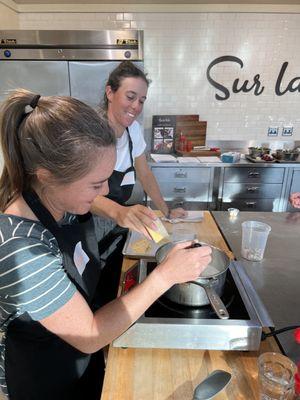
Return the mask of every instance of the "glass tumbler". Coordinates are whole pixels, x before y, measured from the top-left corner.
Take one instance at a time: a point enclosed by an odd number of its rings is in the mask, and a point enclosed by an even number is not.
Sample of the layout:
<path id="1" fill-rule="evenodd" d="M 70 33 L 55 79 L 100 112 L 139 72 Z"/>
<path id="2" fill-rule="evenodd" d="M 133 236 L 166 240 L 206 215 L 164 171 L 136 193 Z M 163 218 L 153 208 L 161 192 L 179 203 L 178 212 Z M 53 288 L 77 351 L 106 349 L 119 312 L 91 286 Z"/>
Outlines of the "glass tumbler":
<path id="1" fill-rule="evenodd" d="M 260 400 L 292 400 L 294 397 L 294 383 L 295 385 L 294 377 L 298 367 L 287 357 L 279 353 L 269 352 L 259 355 L 258 361 L 260 396 Z"/>

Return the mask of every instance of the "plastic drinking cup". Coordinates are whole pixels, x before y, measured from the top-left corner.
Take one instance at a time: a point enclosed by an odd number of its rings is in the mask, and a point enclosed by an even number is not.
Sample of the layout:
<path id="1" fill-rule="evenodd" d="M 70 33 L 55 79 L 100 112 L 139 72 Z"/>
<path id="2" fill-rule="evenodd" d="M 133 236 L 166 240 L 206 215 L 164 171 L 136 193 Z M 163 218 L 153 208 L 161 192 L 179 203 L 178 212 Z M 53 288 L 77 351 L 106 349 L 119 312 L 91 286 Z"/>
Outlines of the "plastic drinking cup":
<path id="1" fill-rule="evenodd" d="M 294 377 L 298 367 L 287 357 L 279 353 L 267 352 L 260 355 L 258 359 L 258 374 L 259 380 L 260 400 L 292 400 L 294 397 L 294 383 L 295 385 Z"/>
<path id="2" fill-rule="evenodd" d="M 270 226 L 264 223 L 256 221 L 246 221 L 242 223 L 242 242 L 241 253 L 242 257 L 251 261 L 261 261 L 263 258 L 268 236 L 271 230 Z"/>

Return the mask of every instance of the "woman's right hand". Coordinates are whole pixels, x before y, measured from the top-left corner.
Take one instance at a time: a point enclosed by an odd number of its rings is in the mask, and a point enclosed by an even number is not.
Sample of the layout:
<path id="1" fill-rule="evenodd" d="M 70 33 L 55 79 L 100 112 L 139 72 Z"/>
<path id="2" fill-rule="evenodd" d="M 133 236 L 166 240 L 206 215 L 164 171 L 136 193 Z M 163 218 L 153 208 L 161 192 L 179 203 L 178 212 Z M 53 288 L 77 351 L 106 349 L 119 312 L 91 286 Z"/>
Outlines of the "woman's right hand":
<path id="1" fill-rule="evenodd" d="M 162 263 L 160 263 L 156 269 L 160 274 L 166 285 L 169 287 L 177 283 L 183 283 L 197 279 L 203 270 L 207 267 L 211 260 L 211 255 L 212 249 L 208 246 L 204 246 L 192 248 L 187 248 L 194 243 L 190 241 L 188 242 L 178 243 L 171 249 Z"/>
<path id="2" fill-rule="evenodd" d="M 292 206 L 296 208 L 300 208 L 300 192 L 296 192 L 290 195 L 290 200 L 289 198 L 291 205 L 292 203 Z"/>

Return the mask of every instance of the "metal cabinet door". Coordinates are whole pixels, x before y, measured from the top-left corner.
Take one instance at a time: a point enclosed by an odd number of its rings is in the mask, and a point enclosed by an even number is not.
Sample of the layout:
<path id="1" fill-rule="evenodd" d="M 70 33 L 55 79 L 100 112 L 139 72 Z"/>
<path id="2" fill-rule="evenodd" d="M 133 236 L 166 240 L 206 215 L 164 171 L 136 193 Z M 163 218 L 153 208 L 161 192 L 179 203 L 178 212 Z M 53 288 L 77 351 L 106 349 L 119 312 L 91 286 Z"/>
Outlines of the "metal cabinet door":
<path id="1" fill-rule="evenodd" d="M 18 88 L 24 88 L 45 96 L 54 95 L 70 95 L 68 68 L 68 63 L 65 61 L 5 61 L 0 60 L 0 102 L 7 96 L 8 91 Z"/>
<path id="2" fill-rule="evenodd" d="M 209 183 L 202 183 L 198 184 L 189 182 L 183 182 L 179 183 L 171 182 L 164 182 L 164 185 L 161 184 L 160 187 L 161 192 L 165 200 L 172 200 L 179 197 L 185 199 L 185 201 L 198 201 L 207 202 L 209 195 Z"/>
<path id="3" fill-rule="evenodd" d="M 237 208 L 241 211 L 279 211 L 279 199 L 257 199 L 253 198 L 255 199 L 237 199 L 229 202 L 227 201 L 223 201 L 222 203 L 221 210 L 228 210 L 228 208 L 232 207 Z"/>
<path id="4" fill-rule="evenodd" d="M 223 191 L 223 201 L 231 201 L 232 199 L 243 198 L 260 198 L 258 199 L 267 198 L 280 198 L 282 188 L 282 184 L 260 184 L 238 183 L 225 183 Z"/>
<path id="5" fill-rule="evenodd" d="M 151 166 L 151 169 L 158 182 L 162 194 L 169 207 L 173 208 L 182 207 L 187 210 L 198 210 L 207 209 L 209 200 L 211 197 L 211 181 L 213 174 L 213 168 L 205 168 L 178 166 L 171 166 L 165 165 L 163 166 Z M 154 205 L 150 200 L 150 206 Z"/>
<path id="6" fill-rule="evenodd" d="M 180 207 L 185 209 L 186 210 L 195 210 L 193 211 L 202 210 L 207 210 L 208 208 L 208 203 L 204 201 L 205 202 L 199 201 L 188 201 L 183 198 L 178 197 L 171 200 L 166 200 L 166 202 L 169 208 L 172 209 Z M 151 201 L 147 202 L 151 208 L 155 209 L 155 204 Z"/>
<path id="7" fill-rule="evenodd" d="M 284 175 L 284 168 L 266 167 L 229 167 L 225 169 L 224 178 L 224 182 L 228 182 L 261 183 L 282 183 Z"/>
<path id="8" fill-rule="evenodd" d="M 211 170 L 210 168 L 176 167 L 170 167 L 166 166 L 162 167 L 155 167 L 157 166 L 151 168 L 153 173 L 158 181 L 163 183 L 168 182 L 173 182 L 176 186 L 176 183 L 183 183 L 190 182 L 196 185 L 200 183 L 209 183 L 211 178 Z"/>
<path id="9" fill-rule="evenodd" d="M 120 61 L 71 61 L 69 63 L 71 96 L 72 96 L 84 102 L 93 107 L 97 107 L 102 104 L 106 83 L 110 72 L 120 64 Z M 143 62 L 133 62 L 141 69 L 143 69 Z"/>

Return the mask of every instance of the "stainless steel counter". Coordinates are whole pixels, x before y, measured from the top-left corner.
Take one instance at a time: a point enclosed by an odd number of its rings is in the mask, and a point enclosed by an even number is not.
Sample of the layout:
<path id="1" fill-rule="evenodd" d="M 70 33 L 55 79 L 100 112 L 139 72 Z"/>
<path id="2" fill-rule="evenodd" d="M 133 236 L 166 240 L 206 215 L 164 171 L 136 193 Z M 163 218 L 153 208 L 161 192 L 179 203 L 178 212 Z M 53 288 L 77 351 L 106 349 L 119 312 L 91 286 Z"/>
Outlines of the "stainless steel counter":
<path id="1" fill-rule="evenodd" d="M 279 167 L 284 167 L 295 168 L 300 166 L 300 162 L 285 162 L 287 163 L 281 162 L 251 162 L 246 159 L 242 159 L 239 161 L 234 163 L 214 162 L 186 162 L 182 163 L 176 162 L 157 162 L 153 161 L 149 156 L 148 158 L 148 164 L 151 166 L 162 167 L 160 166 L 167 167 L 180 167 L 178 168 L 185 167 L 248 167 L 250 166 L 255 168 L 260 167 L 267 168 L 274 167 L 278 168 Z"/>
<path id="2" fill-rule="evenodd" d="M 289 206 L 288 199 L 291 192 L 300 191 L 300 163 L 252 163 L 246 160 L 241 160 L 236 163 L 195 163 L 164 162 L 160 163 L 149 162 L 149 165 L 159 184 L 163 196 L 171 208 L 182 207 L 189 209 L 227 210 L 228 207 L 236 207 L 243 211 L 282 212 L 292 212 L 296 211 Z"/>
<path id="3" fill-rule="evenodd" d="M 276 329 L 291 325 L 300 325 L 300 213 L 249 212 L 240 212 L 238 216 L 234 219 L 230 218 L 228 212 L 216 211 L 212 213 L 229 246 L 234 253 L 237 259 L 240 260 L 243 267 L 261 298 L 275 325 Z M 241 240 L 242 234 L 241 223 L 246 220 L 255 220 L 264 222 L 270 225 L 272 229 L 268 241 L 263 262 L 251 262 L 246 260 L 241 257 Z M 295 342 L 292 331 L 279 334 L 277 337 L 285 352 L 290 358 L 296 361 L 300 361 L 300 345 Z"/>

